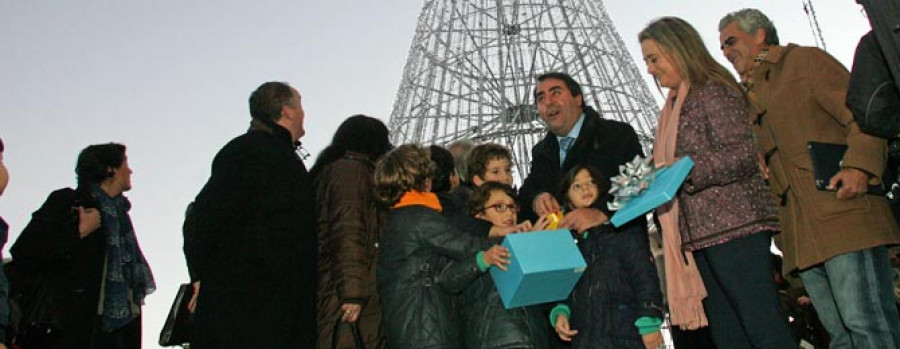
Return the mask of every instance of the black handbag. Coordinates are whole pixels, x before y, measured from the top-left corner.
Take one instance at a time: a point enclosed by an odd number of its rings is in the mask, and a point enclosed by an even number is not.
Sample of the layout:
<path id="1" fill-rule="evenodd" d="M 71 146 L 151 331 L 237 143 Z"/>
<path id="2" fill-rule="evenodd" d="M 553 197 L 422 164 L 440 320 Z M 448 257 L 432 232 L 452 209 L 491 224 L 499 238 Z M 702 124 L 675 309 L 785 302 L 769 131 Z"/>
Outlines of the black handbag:
<path id="1" fill-rule="evenodd" d="M 62 297 L 64 296 L 59 279 L 54 271 L 44 271 L 27 280 L 22 289 L 17 290 L 13 296 L 18 303 L 21 313 L 17 326 L 18 330 L 13 341 L 16 345 L 25 348 L 45 348 L 54 347 L 63 336 L 60 324 L 62 313 Z"/>
<path id="2" fill-rule="evenodd" d="M 337 349 L 340 337 L 340 332 L 342 327 L 349 327 L 353 338 L 354 345 L 356 349 L 364 349 L 364 344 L 359 327 L 358 322 L 352 322 L 348 323 L 342 322 L 342 316 L 339 315 L 335 324 L 332 331 L 331 342 L 331 349 Z"/>
<path id="3" fill-rule="evenodd" d="M 178 291 L 171 307 L 166 321 L 160 333 L 159 342 L 159 346 L 175 346 L 190 343 L 192 339 L 193 325 L 193 314 L 189 311 L 188 306 L 194 290 L 193 285 L 189 283 L 180 284 Z"/>

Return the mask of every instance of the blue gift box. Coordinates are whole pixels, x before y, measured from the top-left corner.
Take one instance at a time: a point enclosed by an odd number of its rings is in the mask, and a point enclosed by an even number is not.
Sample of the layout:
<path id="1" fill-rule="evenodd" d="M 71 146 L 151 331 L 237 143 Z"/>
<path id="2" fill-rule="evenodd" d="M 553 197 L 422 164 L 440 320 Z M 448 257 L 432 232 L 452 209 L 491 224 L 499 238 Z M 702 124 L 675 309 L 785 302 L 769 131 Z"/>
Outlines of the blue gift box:
<path id="1" fill-rule="evenodd" d="M 664 204 L 674 198 L 679 188 L 695 164 L 690 157 L 686 156 L 670 166 L 657 170 L 655 174 L 655 179 L 650 186 L 622 208 L 615 212 L 610 221 L 616 227 L 620 226 Z"/>
<path id="2" fill-rule="evenodd" d="M 505 272 L 495 267 L 490 268 L 490 273 L 499 292 L 503 305 L 507 309 L 536 304 L 563 300 L 568 297 L 586 267 L 586 263 L 576 245 L 570 231 L 563 229 L 555 230 L 523 233 L 507 235 L 502 244 L 511 252 L 510 263 Z"/>

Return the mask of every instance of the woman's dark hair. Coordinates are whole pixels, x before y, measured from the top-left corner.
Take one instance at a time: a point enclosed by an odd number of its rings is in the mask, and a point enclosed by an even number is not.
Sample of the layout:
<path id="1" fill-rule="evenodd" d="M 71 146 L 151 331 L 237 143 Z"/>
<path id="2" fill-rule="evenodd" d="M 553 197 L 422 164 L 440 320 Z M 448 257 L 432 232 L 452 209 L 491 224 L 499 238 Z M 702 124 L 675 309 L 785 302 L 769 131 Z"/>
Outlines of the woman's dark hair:
<path id="1" fill-rule="evenodd" d="M 451 191 L 451 186 L 450 177 L 454 170 L 454 164 L 452 154 L 446 149 L 437 145 L 432 145 L 429 147 L 430 155 L 430 159 L 434 162 L 436 169 L 432 178 L 432 192 L 436 193 L 447 192 Z"/>
<path id="2" fill-rule="evenodd" d="M 468 206 L 470 215 L 475 216 L 484 211 L 485 205 L 490 198 L 491 194 L 496 191 L 501 191 L 508 195 L 514 202 L 518 202 L 518 198 L 514 189 L 509 185 L 498 182 L 486 182 L 479 186 L 474 188 L 468 202 Z"/>
<path id="3" fill-rule="evenodd" d="M 602 210 L 603 212 L 608 213 L 605 203 L 608 199 L 609 183 L 608 181 L 603 180 L 602 176 L 598 170 L 592 166 L 584 164 L 576 164 L 571 170 L 567 172 L 558 189 L 557 198 L 563 208 L 570 208 L 571 201 L 568 196 L 568 192 L 569 188 L 573 183 L 579 172 L 586 170 L 597 187 L 598 191 L 598 196 L 593 205 L 594 207 Z"/>
<path id="4" fill-rule="evenodd" d="M 330 145 L 326 147 L 318 157 L 310 172 L 313 178 L 327 165 L 332 163 L 345 155 L 347 151 L 358 153 L 366 156 L 369 160 L 374 162 L 393 148 L 390 142 L 388 129 L 381 120 L 364 115 L 358 114 L 347 118 L 337 129 Z"/>
<path id="5" fill-rule="evenodd" d="M 4 148 L 5 150 L 4 145 L 1 137 L 0 139 L 0 152 L 1 154 L 4 150 Z"/>
<path id="6" fill-rule="evenodd" d="M 77 176 L 77 182 L 79 187 L 92 184 L 98 184 L 107 178 L 112 177 L 113 173 L 109 168 L 118 168 L 124 162 L 126 148 L 123 144 L 113 143 L 90 145 L 82 150 L 78 157 L 75 171 Z"/>

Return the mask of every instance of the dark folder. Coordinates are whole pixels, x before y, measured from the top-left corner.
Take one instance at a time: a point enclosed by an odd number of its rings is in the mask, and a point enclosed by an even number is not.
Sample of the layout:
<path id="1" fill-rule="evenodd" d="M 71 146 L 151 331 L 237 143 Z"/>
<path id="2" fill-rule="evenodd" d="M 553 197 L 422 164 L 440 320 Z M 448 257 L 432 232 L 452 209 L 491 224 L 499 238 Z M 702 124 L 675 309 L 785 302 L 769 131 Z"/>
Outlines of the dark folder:
<path id="1" fill-rule="evenodd" d="M 814 176 L 816 187 L 820 190 L 828 191 L 827 187 L 831 178 L 841 170 L 841 162 L 848 147 L 848 145 L 810 141 L 808 144 L 808 148 L 812 161 Z M 881 195 L 885 192 L 883 187 L 880 183 L 879 185 L 869 185 L 868 194 Z"/>
<path id="2" fill-rule="evenodd" d="M 160 334 L 159 343 L 160 346 L 172 346 L 181 345 L 191 342 L 193 322 L 193 315 L 188 309 L 188 304 L 193 294 L 193 286 L 189 283 L 181 284 L 175 298 L 166 321 Z"/>

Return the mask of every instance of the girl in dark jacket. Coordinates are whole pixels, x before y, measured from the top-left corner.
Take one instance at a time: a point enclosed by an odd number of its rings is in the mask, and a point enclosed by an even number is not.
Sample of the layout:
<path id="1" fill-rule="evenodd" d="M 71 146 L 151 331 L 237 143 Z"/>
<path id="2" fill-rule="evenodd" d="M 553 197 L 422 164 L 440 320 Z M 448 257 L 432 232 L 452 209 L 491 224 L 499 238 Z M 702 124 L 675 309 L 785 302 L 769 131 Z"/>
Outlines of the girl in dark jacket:
<path id="1" fill-rule="evenodd" d="M 540 306 L 530 306 L 508 309 L 503 306 L 498 292 L 490 275 L 483 275 L 469 286 L 461 295 L 465 334 L 466 348 L 472 349 L 485 348 L 548 348 L 548 340 L 546 324 Z M 518 225 L 516 193 L 509 185 L 496 182 L 486 182 L 475 188 L 471 195 L 469 203 L 469 213 L 477 218 L 487 221 L 498 227 L 512 227 Z M 547 229 L 547 217 L 542 217 L 534 226 L 527 220 L 519 226 L 520 231 L 538 231 Z"/>
<path id="2" fill-rule="evenodd" d="M 417 145 L 403 145 L 385 155 L 376 167 L 374 177 L 376 195 L 380 202 L 390 207 L 384 232 L 381 241 L 376 275 L 378 292 L 381 298 L 385 333 L 388 346 L 393 349 L 412 348 L 462 348 L 459 318 L 452 304 L 453 297 L 493 265 L 505 270 L 509 254 L 508 249 L 495 245 L 480 253 L 488 244 L 486 241 L 456 229 L 439 213 L 442 209 L 435 194 L 431 193 L 431 177 L 434 167 L 426 150 Z"/>
<path id="3" fill-rule="evenodd" d="M 616 229 L 606 223 L 587 230 L 577 238 L 579 247 L 588 265 L 566 304 L 559 304 L 551 311 L 550 320 L 560 338 L 565 341 L 573 341 L 573 348 L 608 348 L 653 349 L 663 343 L 659 328 L 662 322 L 660 309 L 661 295 L 658 276 L 650 250 L 646 224 L 626 225 L 624 229 Z M 560 186 L 560 201 L 566 210 L 597 206 L 598 199 L 605 196 L 609 188 L 598 188 L 598 183 L 609 183 L 601 180 L 599 172 L 590 166 L 578 165 L 568 172 Z"/>

